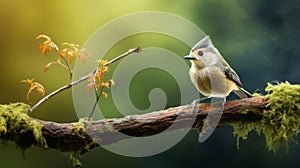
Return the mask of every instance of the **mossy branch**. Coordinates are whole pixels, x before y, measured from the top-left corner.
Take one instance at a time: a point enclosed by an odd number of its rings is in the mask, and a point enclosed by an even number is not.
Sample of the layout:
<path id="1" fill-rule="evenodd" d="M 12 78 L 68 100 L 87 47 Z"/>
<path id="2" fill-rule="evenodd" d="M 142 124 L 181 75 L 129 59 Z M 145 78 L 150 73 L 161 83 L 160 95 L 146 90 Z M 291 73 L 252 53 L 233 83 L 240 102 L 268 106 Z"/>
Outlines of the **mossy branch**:
<path id="1" fill-rule="evenodd" d="M 101 137 L 101 145 L 108 145 L 119 141 L 129 136 L 120 137 L 114 132 L 119 131 L 128 135 L 140 137 L 152 135 L 156 134 L 168 128 L 179 115 L 181 117 L 175 121 L 180 123 L 176 129 L 182 129 L 186 128 L 185 123 L 193 119 L 192 105 L 186 105 L 140 115 L 131 115 L 123 118 L 107 119 L 89 122 L 82 120 L 76 123 L 58 123 L 31 118 L 26 122 L 37 122 L 41 127 L 42 137 L 44 137 L 48 148 L 57 149 L 63 151 L 78 151 L 83 150 L 93 142 L 93 141 L 87 133 L 92 136 L 97 133 L 97 137 Z M 261 120 L 263 111 L 266 110 L 267 100 L 263 97 L 255 97 L 247 99 L 228 101 L 225 106 L 224 112 L 220 121 L 219 126 L 231 124 L 237 122 L 251 122 Z M 200 128 L 209 111 L 212 110 L 209 103 L 198 104 L 199 109 L 197 118 L 194 124 L 193 128 Z M 22 104 L 12 104 L 10 105 L 3 105 L 9 107 L 19 107 L 28 108 L 29 106 Z M 10 140 L 15 141 L 15 136 L 19 136 L 17 131 L 16 134 L 11 138 L 7 138 Z M 36 142 L 34 137 L 30 137 L 33 141 L 32 143 L 39 146 Z M 9 108 L 11 112 L 15 110 L 13 108 Z M 108 128 L 114 128 L 112 129 L 106 129 Z"/>
<path id="2" fill-rule="evenodd" d="M 129 137 L 130 136 L 121 136 L 115 132 L 120 132 L 132 136 L 140 137 L 153 135 L 159 133 L 167 128 L 176 121 L 179 126 L 169 131 L 174 131 L 182 129 L 188 129 L 185 123 L 193 119 L 193 113 L 191 105 L 180 106 L 160 111 L 139 115 L 132 115 L 121 118 L 107 119 L 96 121 L 91 121 L 81 120 L 76 123 L 58 123 L 31 118 L 26 113 L 29 107 L 28 105 L 19 103 L 8 105 L 0 105 L 0 137 L 3 139 L 13 141 L 23 149 L 33 144 L 40 147 L 56 149 L 61 151 L 70 152 L 80 151 L 83 153 L 99 145 L 106 145 L 114 143 Z M 230 101 L 226 102 L 223 114 L 218 126 L 229 125 L 234 126 L 234 134 L 239 138 L 245 139 L 250 131 L 254 130 L 265 135 L 267 143 L 267 149 L 277 151 L 279 147 L 283 146 L 287 148 L 288 144 L 293 141 L 299 131 L 300 121 L 300 86 L 287 83 L 282 83 L 277 85 L 269 85 L 265 90 L 269 93 L 265 96 L 258 96 L 250 98 Z M 202 103 L 198 105 L 197 118 L 192 128 L 201 128 L 206 117 L 210 110 L 214 110 L 210 103 Z M 102 140 L 97 144 L 92 140 L 93 135 L 97 135 Z"/>

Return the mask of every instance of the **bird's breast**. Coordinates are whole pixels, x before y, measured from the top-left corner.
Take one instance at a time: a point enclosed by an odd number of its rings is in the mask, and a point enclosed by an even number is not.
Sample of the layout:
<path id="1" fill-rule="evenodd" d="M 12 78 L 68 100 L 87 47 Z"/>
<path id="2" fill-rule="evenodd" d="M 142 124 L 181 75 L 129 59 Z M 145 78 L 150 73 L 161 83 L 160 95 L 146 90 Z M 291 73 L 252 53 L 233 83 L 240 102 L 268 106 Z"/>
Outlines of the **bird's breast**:
<path id="1" fill-rule="evenodd" d="M 191 68 L 189 73 L 190 73 L 191 80 L 197 89 L 200 93 L 207 97 L 222 97 L 226 96 L 232 91 L 232 87 L 234 87 L 235 86 L 233 82 L 227 79 L 223 71 L 222 71 L 217 67 L 208 67 L 200 69 L 197 70 L 193 68 Z"/>

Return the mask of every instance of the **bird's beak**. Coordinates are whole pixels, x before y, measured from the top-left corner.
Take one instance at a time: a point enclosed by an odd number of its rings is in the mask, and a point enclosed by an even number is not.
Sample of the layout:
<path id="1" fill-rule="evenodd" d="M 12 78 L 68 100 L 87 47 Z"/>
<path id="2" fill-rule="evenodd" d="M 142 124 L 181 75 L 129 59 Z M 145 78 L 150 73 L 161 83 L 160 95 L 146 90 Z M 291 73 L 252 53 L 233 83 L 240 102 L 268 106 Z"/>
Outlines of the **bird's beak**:
<path id="1" fill-rule="evenodd" d="M 197 59 L 191 55 L 188 55 L 183 58 L 185 59 L 192 60 Z"/>

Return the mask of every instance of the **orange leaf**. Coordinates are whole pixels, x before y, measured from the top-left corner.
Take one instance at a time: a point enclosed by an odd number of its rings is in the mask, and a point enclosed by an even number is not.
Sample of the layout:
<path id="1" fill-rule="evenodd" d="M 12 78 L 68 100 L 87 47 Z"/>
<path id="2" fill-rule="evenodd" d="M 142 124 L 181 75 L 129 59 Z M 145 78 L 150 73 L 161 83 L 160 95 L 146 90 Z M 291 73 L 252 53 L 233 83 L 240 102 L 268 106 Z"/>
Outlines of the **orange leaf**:
<path id="1" fill-rule="evenodd" d="M 44 88 L 38 88 L 37 87 L 36 92 L 43 96 L 45 92 Z"/>
<path id="2" fill-rule="evenodd" d="M 89 83 L 86 88 L 87 93 L 90 89 L 92 89 L 93 85 L 93 83 Z"/>
<path id="3" fill-rule="evenodd" d="M 50 40 L 52 39 L 48 36 L 43 34 L 41 34 L 37 36 L 36 39 L 37 40 L 38 40 L 42 38 L 46 40 L 52 41 Z"/>
<path id="4" fill-rule="evenodd" d="M 47 72 L 52 64 L 56 64 L 58 62 L 52 62 L 48 63 L 46 66 L 45 64 L 44 71 Z"/>
<path id="5" fill-rule="evenodd" d="M 43 42 L 40 46 L 40 51 L 44 54 L 46 55 L 53 49 L 57 51 L 59 50 L 55 43 L 51 41 L 47 40 Z"/>
<path id="6" fill-rule="evenodd" d="M 47 64 L 44 66 L 44 71 L 47 72 L 48 71 L 50 66 L 52 65 L 52 62 Z"/>
<path id="7" fill-rule="evenodd" d="M 30 100 L 30 96 L 34 93 L 32 92 L 35 92 L 42 95 L 43 96 L 45 92 L 45 90 L 43 86 L 39 83 L 38 82 L 34 82 L 33 83 L 34 79 L 25 79 L 27 80 L 23 80 L 20 82 L 24 82 L 29 84 L 30 86 L 30 87 L 27 93 L 27 97 L 26 97 L 28 102 L 30 103 L 29 98 Z"/>
<path id="8" fill-rule="evenodd" d="M 102 73 L 106 73 L 110 71 L 109 70 L 107 66 L 103 66 L 102 69 Z"/>
<path id="9" fill-rule="evenodd" d="M 33 79 L 28 79 L 20 81 L 23 83 L 28 83 L 30 85 L 33 83 L 34 79 L 32 78 Z"/>
<path id="10" fill-rule="evenodd" d="M 104 81 L 103 80 L 102 77 L 101 68 L 99 72 L 99 68 L 97 72 L 95 75 L 100 82 Z"/>
<path id="11" fill-rule="evenodd" d="M 97 91 L 98 91 L 99 85 L 98 83 L 94 83 L 94 87 L 96 90 Z"/>
<path id="12" fill-rule="evenodd" d="M 88 82 L 94 82 L 95 78 L 95 76 L 91 76 L 88 78 Z"/>
<path id="13" fill-rule="evenodd" d="M 81 61 L 85 64 L 86 62 L 86 56 L 80 55 L 78 55 Z"/>
<path id="14" fill-rule="evenodd" d="M 39 34 L 36 38 L 37 40 L 42 39 L 44 39 L 44 43 L 43 41 L 42 44 L 40 46 L 40 50 L 43 54 L 47 55 L 52 49 L 56 50 L 58 53 L 59 49 L 55 43 L 53 42 L 49 36 L 42 34 L 40 36 Z"/>
<path id="15" fill-rule="evenodd" d="M 100 84 L 102 85 L 101 86 L 106 88 L 109 89 L 109 83 L 108 82 L 104 82 Z"/>
<path id="16" fill-rule="evenodd" d="M 60 54 L 61 57 L 65 57 L 67 54 L 67 49 L 62 49 L 64 50 L 61 50 L 59 54 Z"/>
<path id="17" fill-rule="evenodd" d="M 86 60 L 89 55 L 89 52 L 85 49 L 80 49 L 77 54 L 80 59 L 83 63 L 86 63 Z"/>
<path id="18" fill-rule="evenodd" d="M 100 94 L 104 95 L 105 99 L 109 99 L 108 98 L 109 95 L 105 92 L 103 92 Z"/>
<path id="19" fill-rule="evenodd" d="M 68 57 L 70 64 L 74 59 L 74 53 L 71 51 L 69 51 L 68 53 Z"/>
<path id="20" fill-rule="evenodd" d="M 43 86 L 39 83 L 37 82 L 33 82 L 30 87 L 30 90 L 32 90 L 32 92 L 35 91 L 39 94 L 41 94 L 43 96 L 45 92 L 45 90 Z"/>
<path id="21" fill-rule="evenodd" d="M 44 41 L 40 46 L 40 50 L 43 54 L 47 55 L 51 50 L 51 47 L 47 44 L 49 44 L 49 41 Z"/>

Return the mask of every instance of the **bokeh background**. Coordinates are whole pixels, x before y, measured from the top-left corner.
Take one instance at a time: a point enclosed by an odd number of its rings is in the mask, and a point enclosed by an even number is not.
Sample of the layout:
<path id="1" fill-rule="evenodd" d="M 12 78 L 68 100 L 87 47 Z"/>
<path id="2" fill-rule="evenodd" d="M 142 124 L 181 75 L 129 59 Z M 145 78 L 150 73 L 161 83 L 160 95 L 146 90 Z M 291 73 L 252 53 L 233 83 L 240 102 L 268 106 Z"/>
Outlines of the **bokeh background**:
<path id="1" fill-rule="evenodd" d="M 173 1 L 147 0 L 143 1 L 133 0 L 122 1 L 112 0 L 108 1 L 98 0 L 81 1 L 77 0 L 60 0 L 46 1 L 30 0 L 26 1 L 16 0 L 0 0 L 0 65 L 1 69 L 0 74 L 0 104 L 26 100 L 27 85 L 20 83 L 21 79 L 34 78 L 45 86 L 47 93 L 65 84 L 68 80 L 68 73 L 58 67 L 53 67 L 46 73 L 42 70 L 45 64 L 56 59 L 54 53 L 45 56 L 40 53 L 38 48 L 40 43 L 34 39 L 40 32 L 49 35 L 58 44 L 67 41 L 83 45 L 89 36 L 97 29 L 113 19 L 126 14 L 150 10 L 168 12 L 184 17 L 194 23 L 211 36 L 215 45 L 240 76 L 245 88 L 252 92 L 257 91 L 263 93 L 267 82 L 278 81 L 288 81 L 292 83 L 300 83 L 299 57 L 300 49 L 299 43 L 300 35 L 300 0 L 288 0 L 284 1 L 276 0 L 258 0 L 254 1 L 238 0 L 205 0 Z M 229 126 L 217 129 L 209 139 L 203 143 L 197 143 L 197 130 L 192 130 L 181 142 L 166 152 L 153 156 L 141 158 L 132 158 L 116 155 L 99 147 L 87 153 L 81 160 L 85 167 L 186 167 L 295 167 L 299 165 L 300 146 L 295 144 L 291 145 L 288 152 L 281 150 L 277 153 L 269 152 L 265 147 L 264 137 L 252 133 L 247 140 L 241 142 L 240 149 L 236 149 L 236 141 Z M 15 144 L 6 142 L 0 145 L 0 167 L 71 167 L 68 157 L 55 150 L 44 150 L 33 147 L 25 152 L 25 160 L 22 152 L 16 148 Z M 154 69 L 147 69 L 142 72 L 138 73 L 130 88 L 133 102 L 140 110 L 149 107 L 148 95 L 150 89 L 157 87 L 164 88 L 168 98 L 167 106 L 171 107 L 180 104 L 178 87 L 167 73 Z M 183 57 L 189 52 L 189 47 L 177 40 L 163 35 L 147 33 L 146 34 L 129 37 L 117 44 L 106 54 L 108 59 L 120 54 L 128 49 L 136 46 L 147 47 L 159 47 L 168 49 Z M 73 107 L 71 89 L 49 100 L 31 115 L 41 119 L 59 122 L 72 122 L 78 120 Z M 109 117 L 119 117 L 118 113 L 113 106 L 112 99 L 105 104 L 102 100 L 104 111 L 110 111 Z M 153 84 L 149 84 L 149 79 L 155 79 Z"/>

